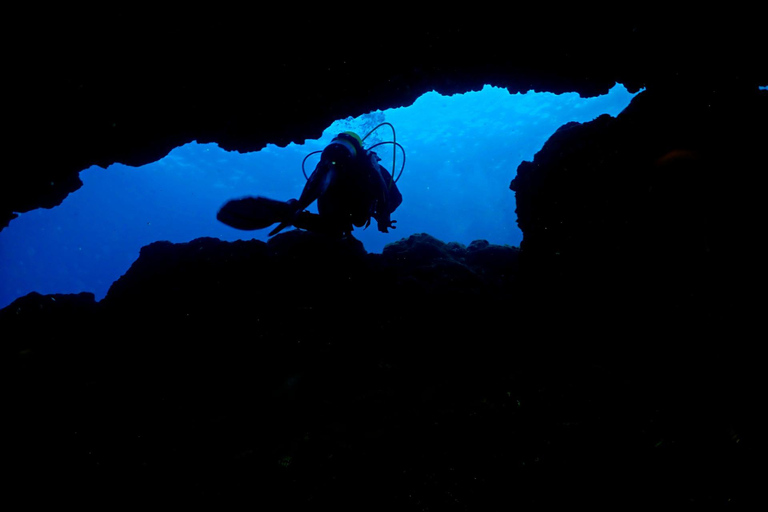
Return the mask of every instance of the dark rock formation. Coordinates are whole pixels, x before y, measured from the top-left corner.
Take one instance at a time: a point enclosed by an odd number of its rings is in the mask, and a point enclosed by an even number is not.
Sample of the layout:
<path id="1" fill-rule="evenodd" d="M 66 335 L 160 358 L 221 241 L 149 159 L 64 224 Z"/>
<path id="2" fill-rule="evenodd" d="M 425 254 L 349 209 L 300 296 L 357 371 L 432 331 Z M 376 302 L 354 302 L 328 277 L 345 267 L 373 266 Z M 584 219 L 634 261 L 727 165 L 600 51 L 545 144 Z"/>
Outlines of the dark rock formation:
<path id="1" fill-rule="evenodd" d="M 339 32 L 322 23 L 265 18 L 235 22 L 205 13 L 204 19 L 121 16 L 115 23 L 37 25 L 23 41 L 53 40 L 42 55 L 18 55 L 8 65 L 16 106 L 0 205 L 1 216 L 55 204 L 79 185 L 76 172 L 92 164 L 145 163 L 190 140 L 217 142 L 228 149 L 251 150 L 317 135 L 333 119 L 411 102 L 425 91 L 461 92 L 489 82 L 518 91 L 533 89 L 599 94 L 618 81 L 645 91 L 618 117 L 560 129 L 513 182 L 524 241 L 521 250 L 474 241 L 468 248 L 420 234 L 388 246 L 381 255 L 366 254 L 359 245 L 291 231 L 264 243 L 200 239 L 186 244 L 152 243 L 98 304 L 92 296 L 28 295 L 0 311 L 8 381 L 9 488 L 31 500 L 155 504 L 212 501 L 219 509 L 230 500 L 280 509 L 493 510 L 522 505 L 606 504 L 613 509 L 631 505 L 744 504 L 758 481 L 753 470 L 762 380 L 750 342 L 760 317 L 750 289 L 760 288 L 757 242 L 762 226 L 758 181 L 765 169 L 765 96 L 755 85 L 768 82 L 756 32 L 718 11 L 719 24 L 592 17 L 585 25 L 576 15 L 561 23 L 519 12 L 514 19 L 482 13 L 482 24 L 460 23 L 420 22 L 396 15 L 389 34 L 385 22 Z"/>
<path id="2" fill-rule="evenodd" d="M 739 501 L 749 483 L 748 409 L 749 379 L 727 365 L 690 368 L 674 357 L 674 350 L 650 353 L 634 336 L 636 322 L 621 326 L 610 345 L 592 343 L 601 330 L 600 304 L 572 302 L 566 312 L 555 300 L 545 310 L 519 268 L 520 250 L 476 241 L 466 247 L 418 234 L 386 247 L 382 255 L 366 254 L 355 241 L 334 241 L 299 231 L 278 235 L 267 243 L 199 239 L 186 244 L 158 242 L 144 248 L 138 260 L 98 304 L 89 296 L 26 296 L 0 312 L 5 353 L 10 359 L 12 464 L 15 489 L 31 493 L 42 485 L 58 501 L 109 501 L 120 495 L 143 502 L 160 499 L 183 503 L 238 501 L 296 509 L 332 503 L 339 508 L 483 508 L 532 503 L 563 504 L 596 499 L 634 503 Z M 585 317 L 579 326 L 571 323 L 575 310 Z M 712 364 L 712 358 L 692 357 L 691 362 Z"/>
<path id="3" fill-rule="evenodd" d="M 268 16 L 245 16 L 241 13 L 188 10 L 165 15 L 112 7 L 80 13 L 69 10 L 42 20 L 38 13 L 14 16 L 16 38 L 5 64 L 5 96 L 13 106 L 5 118 L 6 163 L 0 195 L 0 228 L 20 212 L 56 205 L 81 184 L 76 174 L 94 164 L 105 166 L 115 162 L 138 166 L 159 159 L 173 148 L 193 140 L 217 143 L 228 150 L 253 151 L 271 143 L 282 145 L 318 136 L 331 121 L 379 109 L 407 105 L 431 89 L 447 94 L 477 90 L 487 83 L 517 91 L 577 92 L 586 96 L 605 93 L 617 80 L 633 91 L 676 83 L 712 88 L 738 83 L 754 86 L 768 83 L 762 49 L 760 16 L 723 13 L 678 17 L 667 11 L 661 20 L 583 10 L 555 15 L 549 9 L 521 8 L 497 17 L 485 11 L 446 11 L 423 17 L 411 11 L 379 6 L 368 15 L 359 14 L 359 22 L 338 24 L 332 7 L 300 7 L 301 14 L 273 5 Z"/>
<path id="4" fill-rule="evenodd" d="M 759 169 L 768 168 L 763 140 L 768 140 L 768 126 L 760 120 L 768 117 L 768 93 L 754 89 L 698 92 L 672 89 L 642 92 L 615 120 L 605 115 L 587 124 L 569 123 L 552 136 L 532 162 L 523 162 L 510 187 L 516 191 L 518 222 L 524 233 L 523 250 L 531 277 L 542 289 L 553 290 L 567 302 L 578 299 L 621 308 L 652 308 L 656 313 L 691 314 L 700 319 L 723 317 L 726 324 L 755 311 L 753 298 L 744 292 L 746 283 L 758 278 L 760 233 L 766 217 L 761 210 Z M 612 305 L 603 297 L 620 297 L 628 302 Z M 712 329 L 711 323 L 693 322 L 703 329 Z"/>
<path id="5" fill-rule="evenodd" d="M 15 470 L 30 485 L 43 481 L 60 491 L 79 496 L 85 489 L 65 476 L 50 483 L 58 472 L 85 478 L 92 474 L 119 476 L 120 482 L 107 476 L 107 487 L 87 492 L 101 498 L 137 477 L 151 479 L 165 472 L 163 494 L 185 492 L 199 499 L 229 492 L 240 497 L 255 482 L 262 504 L 279 498 L 292 505 L 335 495 L 336 479 L 361 487 L 344 493 L 360 498 L 378 482 L 358 479 L 357 470 L 396 480 L 403 471 L 424 471 L 413 466 L 432 415 L 456 414 L 441 410 L 451 388 L 467 394 L 508 348 L 487 332 L 500 332 L 511 317 L 502 315 L 512 302 L 505 299 L 517 273 L 517 249 L 476 241 L 468 247 L 444 243 L 427 235 L 415 235 L 387 247 L 383 254 L 367 254 L 355 240 L 335 241 L 309 233 L 296 231 L 278 235 L 266 243 L 256 241 L 231 243 L 202 238 L 186 244 L 158 242 L 143 248 L 137 261 L 97 305 L 91 296 L 42 296 L 30 293 L 0 312 L 6 338 L 5 353 L 12 359 L 14 434 L 18 440 Z M 402 502 L 411 484 L 399 486 L 384 501 Z M 199 482 L 197 491 L 183 482 Z"/>

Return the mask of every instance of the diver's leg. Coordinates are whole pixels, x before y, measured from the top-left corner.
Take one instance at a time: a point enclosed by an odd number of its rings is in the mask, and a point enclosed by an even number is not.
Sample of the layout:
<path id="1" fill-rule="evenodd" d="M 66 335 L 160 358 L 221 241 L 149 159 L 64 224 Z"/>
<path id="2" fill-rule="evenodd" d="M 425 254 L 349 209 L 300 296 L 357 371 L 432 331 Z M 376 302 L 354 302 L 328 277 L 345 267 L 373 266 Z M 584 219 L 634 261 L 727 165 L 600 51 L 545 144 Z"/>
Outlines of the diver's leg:
<path id="1" fill-rule="evenodd" d="M 303 211 L 296 214 L 292 222 L 292 225 L 298 228 L 319 233 L 335 236 L 340 236 L 343 234 L 344 230 L 335 223 L 320 215 L 304 211 Z"/>

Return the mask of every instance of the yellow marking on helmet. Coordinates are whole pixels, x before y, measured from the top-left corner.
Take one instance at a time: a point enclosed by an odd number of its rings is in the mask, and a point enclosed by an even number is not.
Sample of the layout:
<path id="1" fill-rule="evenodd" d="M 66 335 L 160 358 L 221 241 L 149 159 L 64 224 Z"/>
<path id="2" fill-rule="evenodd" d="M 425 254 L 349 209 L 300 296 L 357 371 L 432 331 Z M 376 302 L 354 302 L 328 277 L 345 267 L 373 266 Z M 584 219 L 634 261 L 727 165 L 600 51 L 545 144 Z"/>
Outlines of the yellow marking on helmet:
<path id="1" fill-rule="evenodd" d="M 356 139 L 361 146 L 362 146 L 362 140 L 355 132 L 351 131 L 342 132 L 344 133 L 344 134 L 352 137 Z"/>

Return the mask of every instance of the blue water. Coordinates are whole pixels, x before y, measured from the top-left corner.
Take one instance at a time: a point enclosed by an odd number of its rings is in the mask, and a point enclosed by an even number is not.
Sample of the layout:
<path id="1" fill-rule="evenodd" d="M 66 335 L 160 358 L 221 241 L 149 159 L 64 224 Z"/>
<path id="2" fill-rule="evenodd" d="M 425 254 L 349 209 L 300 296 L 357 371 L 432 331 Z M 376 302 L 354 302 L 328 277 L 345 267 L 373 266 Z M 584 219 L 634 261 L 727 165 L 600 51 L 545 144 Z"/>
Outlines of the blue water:
<path id="1" fill-rule="evenodd" d="M 557 95 L 549 93 L 510 94 L 504 89 L 487 86 L 481 91 L 447 97 L 433 92 L 423 95 L 412 106 L 370 114 L 333 123 L 319 140 L 281 148 L 270 145 L 258 152 L 243 154 L 221 150 L 217 145 L 191 143 L 175 149 L 160 161 L 137 168 L 116 164 L 105 169 L 95 166 L 81 172 L 83 187 L 66 198 L 60 206 L 50 210 L 42 209 L 24 213 L 0 233 L 0 308 L 33 290 L 43 294 L 93 292 L 101 300 L 111 284 L 131 266 L 141 247 L 155 241 L 185 242 L 204 236 L 230 240 L 258 238 L 264 240 L 269 230 L 245 232 L 227 227 L 214 219 L 219 207 L 229 199 L 249 195 L 261 195 L 277 199 L 297 198 L 305 182 L 300 163 L 309 152 L 322 149 L 336 133 L 351 129 L 363 134 L 384 120 L 395 125 L 397 140 L 406 148 L 406 167 L 398 184 L 405 201 L 393 215 L 398 228 L 388 234 L 379 233 L 374 227 L 354 232 L 369 252 L 380 252 L 385 244 L 423 231 L 443 240 L 467 244 L 478 238 L 499 244 L 519 245 L 522 235 L 516 224 L 514 193 L 507 188 L 522 160 L 530 160 L 554 131 L 569 121 L 587 122 L 602 114 L 618 115 L 634 96 L 618 84 L 605 96 L 584 99 L 573 93 Z M 384 126 L 366 140 L 366 145 L 392 139 L 391 131 Z M 377 148 L 386 168 L 392 168 L 392 145 Z M 312 172 L 318 156 L 307 160 L 307 173 Z M 403 159 L 398 152 L 395 165 L 398 170 Z"/>

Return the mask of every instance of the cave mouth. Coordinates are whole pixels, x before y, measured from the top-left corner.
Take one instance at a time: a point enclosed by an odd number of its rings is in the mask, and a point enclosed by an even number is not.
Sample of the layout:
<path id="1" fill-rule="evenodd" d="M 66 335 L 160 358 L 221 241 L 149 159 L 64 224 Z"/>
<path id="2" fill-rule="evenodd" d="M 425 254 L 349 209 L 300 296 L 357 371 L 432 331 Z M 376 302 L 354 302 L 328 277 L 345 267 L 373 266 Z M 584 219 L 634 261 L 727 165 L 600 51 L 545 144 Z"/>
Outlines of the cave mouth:
<path id="1" fill-rule="evenodd" d="M 504 245 L 519 245 L 523 236 L 516 224 L 515 197 L 508 187 L 520 163 L 533 157 L 555 130 L 569 121 L 587 122 L 603 114 L 618 115 L 634 96 L 617 83 L 607 95 L 583 99 L 576 93 L 536 93 L 510 94 L 507 90 L 486 85 L 482 90 L 447 96 L 432 92 L 422 95 L 411 106 L 370 113 L 334 122 L 319 139 L 281 147 L 270 145 L 255 153 L 226 152 L 215 144 L 190 143 L 177 148 L 160 160 L 138 168 L 115 163 L 106 169 L 94 166 L 81 172 L 83 186 L 55 209 L 25 212 L 0 233 L 0 308 L 33 290 L 42 294 L 92 292 L 100 301 L 112 283 L 130 267 L 142 246 L 160 240 L 183 242 L 207 236 L 229 241 L 257 239 L 266 240 L 268 230 L 241 232 L 215 221 L 216 210 L 228 199 L 250 195 L 260 195 L 283 200 L 299 196 L 305 181 L 301 165 L 305 155 L 322 148 L 340 131 L 353 130 L 362 135 L 384 120 L 392 124 L 407 156 L 404 172 L 398 184 L 405 200 L 393 215 L 399 228 L 385 235 L 372 228 L 353 232 L 369 252 L 380 253 L 384 245 L 422 231 L 442 240 L 468 244 L 477 238 Z M 392 167 L 392 145 L 376 147 L 385 167 Z M 391 139 L 391 131 L 380 129 L 366 141 L 366 146 Z M 316 162 L 311 156 L 305 165 L 309 174 Z M 395 165 L 399 168 L 403 158 L 398 152 Z"/>

